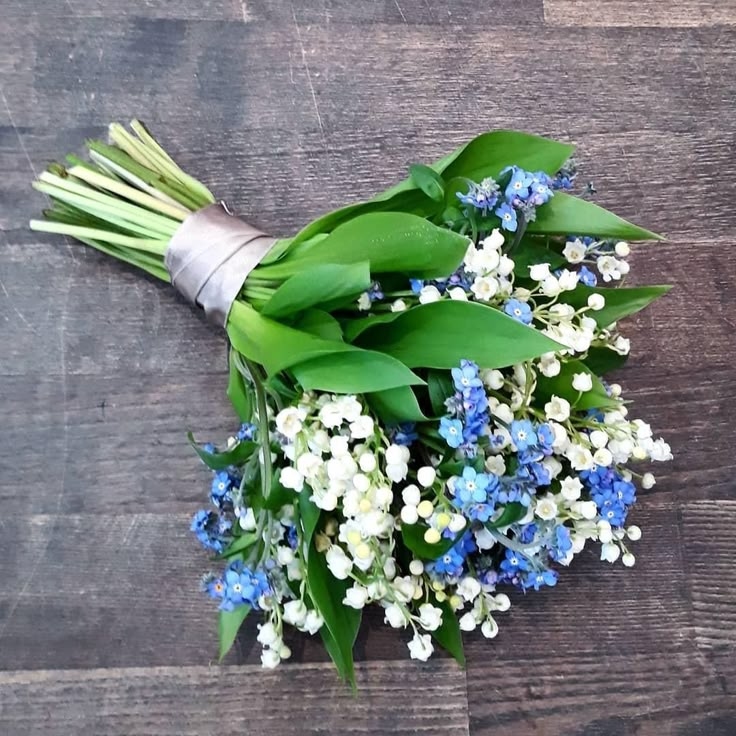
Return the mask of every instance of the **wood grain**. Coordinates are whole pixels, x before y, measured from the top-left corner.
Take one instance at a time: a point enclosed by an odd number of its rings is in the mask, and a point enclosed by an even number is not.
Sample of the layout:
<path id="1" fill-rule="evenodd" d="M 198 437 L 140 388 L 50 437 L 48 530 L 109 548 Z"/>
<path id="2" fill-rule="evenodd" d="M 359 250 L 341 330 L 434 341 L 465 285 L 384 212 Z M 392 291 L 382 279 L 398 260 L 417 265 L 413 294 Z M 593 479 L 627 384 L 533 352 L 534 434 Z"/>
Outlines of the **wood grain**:
<path id="1" fill-rule="evenodd" d="M 544 19 L 549 24 L 574 27 L 597 26 L 620 27 L 682 27 L 733 26 L 736 22 L 736 2 L 732 0 L 720 0 L 713 2 L 706 0 L 680 0 L 670 3 L 643 3 L 636 0 L 607 0 L 603 2 L 592 4 L 583 0 L 544 0 Z"/>
<path id="2" fill-rule="evenodd" d="M 62 733 L 80 736 L 203 736 L 209 734 L 240 736 L 244 733 L 291 736 L 306 734 L 358 734 L 362 736 L 383 736 L 388 733 L 434 736 L 468 736 L 464 675 L 454 664 L 440 661 L 419 665 L 413 662 L 375 662 L 357 667 L 358 697 L 353 696 L 349 688 L 338 682 L 329 664 L 297 665 L 274 672 L 255 667 L 170 667 L 0 674 L 0 728 L 4 734 L 23 733 L 29 736 Z"/>

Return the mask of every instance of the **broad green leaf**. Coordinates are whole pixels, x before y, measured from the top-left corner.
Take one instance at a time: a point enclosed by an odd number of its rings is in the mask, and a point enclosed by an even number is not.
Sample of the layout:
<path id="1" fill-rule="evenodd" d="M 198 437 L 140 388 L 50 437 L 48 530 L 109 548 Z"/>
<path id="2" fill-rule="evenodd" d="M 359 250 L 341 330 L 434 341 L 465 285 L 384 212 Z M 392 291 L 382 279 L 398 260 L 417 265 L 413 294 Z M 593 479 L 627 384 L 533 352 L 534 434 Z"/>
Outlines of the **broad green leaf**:
<path id="1" fill-rule="evenodd" d="M 219 650 L 219 659 L 222 660 L 234 644 L 238 632 L 241 626 L 251 609 L 246 605 L 237 606 L 233 611 L 219 611 L 218 626 Z"/>
<path id="2" fill-rule="evenodd" d="M 461 632 L 456 614 L 446 600 L 441 602 L 437 601 L 433 595 L 431 603 L 442 610 L 442 622 L 439 628 L 430 632 L 433 638 L 447 651 L 451 654 L 461 667 L 465 667 L 465 658 Z"/>
<path id="3" fill-rule="evenodd" d="M 561 293 L 558 299 L 578 309 L 586 305 L 590 294 L 599 294 L 605 297 L 606 304 L 602 310 L 596 311 L 590 310 L 586 314 L 595 320 L 599 326 L 605 327 L 643 309 L 655 300 L 669 291 L 673 287 L 664 285 L 637 287 L 613 287 L 609 288 L 589 287 L 579 283 L 575 290 Z"/>
<path id="4" fill-rule="evenodd" d="M 198 446 L 191 432 L 187 434 L 188 440 L 203 462 L 212 470 L 223 470 L 231 466 L 241 466 L 252 454 L 259 444 L 249 441 L 241 441 L 236 444 L 230 449 L 223 452 L 215 453 L 210 453 Z"/>
<path id="5" fill-rule="evenodd" d="M 288 504 L 293 504 L 295 500 L 295 493 L 293 489 L 285 488 L 280 482 L 281 469 L 276 469 L 273 476 L 270 492 L 267 499 L 263 502 L 263 508 L 272 511 L 278 511 L 284 506 Z"/>
<path id="6" fill-rule="evenodd" d="M 436 416 L 443 416 L 448 412 L 444 402 L 454 394 L 454 388 L 451 376 L 448 372 L 438 371 L 429 371 L 427 381 L 429 397 L 432 409 Z"/>
<path id="7" fill-rule="evenodd" d="M 400 316 L 401 312 L 386 312 L 386 313 L 371 315 L 367 317 L 346 321 L 343 325 L 343 330 L 346 341 L 352 343 L 364 332 L 372 327 L 392 322 Z"/>
<path id="8" fill-rule="evenodd" d="M 483 368 L 500 368 L 528 360 L 548 352 L 559 350 L 562 346 L 531 327 L 526 326 L 498 310 L 478 303 L 445 300 L 419 306 L 401 313 L 393 322 L 365 331 L 356 341 L 360 346 L 392 355 L 410 368 L 423 367 L 446 369 L 457 366 L 463 358 L 475 361 Z"/>
<path id="9" fill-rule="evenodd" d="M 299 514 L 303 535 L 303 540 L 307 548 L 311 551 L 311 541 L 319 520 L 321 512 L 319 508 L 310 499 L 313 490 L 306 485 L 299 494 L 298 500 Z"/>
<path id="10" fill-rule="evenodd" d="M 537 209 L 537 219 L 527 225 L 527 233 L 540 233 L 550 235 L 590 235 L 600 237 L 630 240 L 662 240 L 661 236 L 632 224 L 599 206 L 593 203 L 558 191 L 547 203 Z"/>
<path id="11" fill-rule="evenodd" d="M 413 390 L 408 385 L 382 391 L 366 394 L 366 398 L 373 410 L 385 424 L 396 424 L 404 422 L 415 422 L 426 421 L 427 417 L 423 414 Z"/>
<path id="12" fill-rule="evenodd" d="M 337 341 L 342 341 L 343 337 L 342 330 L 339 322 L 329 313 L 320 309 L 307 309 L 292 326 L 296 329 L 328 340 Z"/>
<path id="13" fill-rule="evenodd" d="M 346 264 L 324 263 L 306 268 L 283 282 L 270 299 L 261 310 L 262 315 L 274 318 L 289 316 L 313 306 L 327 303 L 333 300 L 358 295 L 370 287 L 371 281 L 369 265 L 367 261 Z"/>
<path id="14" fill-rule="evenodd" d="M 566 259 L 560 254 L 546 247 L 542 244 L 529 239 L 526 239 L 521 242 L 510 255 L 514 262 L 514 272 L 516 276 L 524 278 L 529 278 L 529 266 L 541 263 L 549 263 L 552 270 L 562 267 L 567 263 Z"/>
<path id="15" fill-rule="evenodd" d="M 258 536 L 254 533 L 246 533 L 234 538 L 230 545 L 218 557 L 222 559 L 227 559 L 246 550 L 254 544 L 258 540 Z"/>
<path id="16" fill-rule="evenodd" d="M 452 273 L 462 261 L 467 249 L 467 238 L 451 231 L 434 225 L 426 219 L 410 214 L 394 212 L 382 213 L 378 212 L 359 216 L 339 226 L 326 238 L 308 248 L 302 248 L 294 255 L 289 254 L 278 263 L 259 269 L 259 276 L 266 278 L 282 278 L 291 276 L 315 264 L 350 264 L 369 261 L 371 275 L 386 273 L 401 273 L 425 279 L 445 277 Z"/>
<path id="17" fill-rule="evenodd" d="M 589 349 L 585 357 L 582 361 L 590 370 L 598 376 L 602 376 L 612 371 L 619 369 L 625 365 L 629 355 L 623 355 L 609 348 L 600 346 L 594 346 Z"/>
<path id="18" fill-rule="evenodd" d="M 340 659 L 348 680 L 354 682 L 353 655 L 352 650 L 361 621 L 361 611 L 343 604 L 345 593 L 351 581 L 335 579 L 330 572 L 324 555 L 318 552 L 312 543 L 307 559 L 307 583 L 309 594 L 313 603 L 324 619 L 324 624 L 334 640 L 335 648 L 340 654 Z"/>
<path id="19" fill-rule="evenodd" d="M 235 352 L 232 348 L 229 352 L 229 378 L 227 390 L 227 394 L 241 422 L 250 422 L 253 416 L 253 395 L 252 390 L 237 366 L 235 358 Z"/>
<path id="20" fill-rule="evenodd" d="M 304 390 L 322 390 L 337 393 L 367 393 L 387 390 L 403 386 L 422 385 L 423 381 L 400 361 L 388 355 L 376 351 L 353 349 L 353 352 L 345 352 L 322 356 L 294 365 L 291 369 L 295 377 Z"/>
<path id="21" fill-rule="evenodd" d="M 410 166 L 410 179 L 414 185 L 434 201 L 441 202 L 444 200 L 444 183 L 442 178 L 433 168 L 420 164 Z"/>
<path id="22" fill-rule="evenodd" d="M 620 407 L 620 402 L 608 396 L 602 383 L 589 367 L 579 360 L 569 360 L 561 363 L 560 373 L 553 377 L 538 375 L 534 401 L 540 407 L 554 395 L 566 399 L 575 409 L 582 410 L 594 408 Z M 592 391 L 584 392 L 578 400 L 579 392 L 572 387 L 573 376 L 578 373 L 586 373 L 590 375 L 593 384 Z"/>
<path id="23" fill-rule="evenodd" d="M 468 178 L 478 181 L 487 177 L 498 177 L 503 168 L 515 164 L 530 170 L 542 170 L 550 174 L 555 174 L 572 153 L 575 147 L 551 140 L 519 132 L 502 130 L 483 133 L 432 164 L 429 168 L 442 175 L 446 182 L 454 178 Z M 423 216 L 431 215 L 437 204 L 417 187 L 411 176 L 377 195 L 370 201 L 347 206 L 326 214 L 309 224 L 293 239 L 294 244 L 304 241 L 320 233 L 329 232 L 341 224 L 364 213 L 380 211 L 408 212 Z M 445 191 L 451 191 L 449 182 Z"/>
<path id="24" fill-rule="evenodd" d="M 320 633 L 324 646 L 335 666 L 339 676 L 344 681 L 349 681 L 355 691 L 355 684 L 354 675 L 352 672 L 352 662 L 346 661 L 343 652 L 335 639 L 325 625 L 320 628 Z"/>
<path id="25" fill-rule="evenodd" d="M 462 535 L 465 531 L 461 531 L 457 536 L 449 538 L 443 538 L 438 542 L 434 544 L 430 544 L 424 540 L 424 535 L 429 527 L 422 523 L 416 523 L 414 524 L 402 524 L 401 531 L 402 537 L 404 544 L 418 559 L 427 560 L 436 560 L 446 553 L 456 542 Z"/>
<path id="26" fill-rule="evenodd" d="M 499 529 L 510 525 L 517 522 L 526 514 L 527 510 L 521 503 L 511 502 L 505 506 L 500 516 L 495 520 L 487 522 L 485 526 L 490 529 Z"/>

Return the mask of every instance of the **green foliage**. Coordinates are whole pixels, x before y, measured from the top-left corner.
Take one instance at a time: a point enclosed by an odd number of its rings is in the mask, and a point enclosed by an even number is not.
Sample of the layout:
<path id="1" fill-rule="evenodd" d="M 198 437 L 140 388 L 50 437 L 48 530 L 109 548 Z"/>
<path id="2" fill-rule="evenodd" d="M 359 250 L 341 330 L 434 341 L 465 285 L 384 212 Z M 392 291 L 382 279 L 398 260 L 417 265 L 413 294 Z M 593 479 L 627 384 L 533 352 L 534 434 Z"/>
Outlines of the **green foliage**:
<path id="1" fill-rule="evenodd" d="M 428 372 L 427 383 L 430 402 L 433 411 L 436 416 L 444 416 L 447 412 L 445 401 L 454 394 L 454 388 L 450 372 L 432 370 Z"/>
<path id="2" fill-rule="evenodd" d="M 424 534 L 430 528 L 422 523 L 416 523 L 414 524 L 402 524 L 401 531 L 402 539 L 404 544 L 418 559 L 427 560 L 435 560 L 442 556 L 454 545 L 457 540 L 455 537 L 447 538 L 442 538 L 438 543 L 430 544 L 424 540 Z"/>
<path id="3" fill-rule="evenodd" d="M 417 164 L 410 167 L 410 178 L 413 184 L 427 195 L 431 199 L 438 202 L 442 202 L 445 196 L 444 187 L 444 182 L 441 176 L 432 168 L 424 165 Z"/>
<path id="4" fill-rule="evenodd" d="M 619 369 L 624 366 L 628 358 L 628 355 L 623 355 L 609 348 L 601 346 L 595 346 L 590 348 L 582 362 L 594 373 L 600 377 L 612 371 Z"/>
<path id="5" fill-rule="evenodd" d="M 218 626 L 219 652 L 219 658 L 221 662 L 234 644 L 237 634 L 240 628 L 251 609 L 246 605 L 240 605 L 232 611 L 219 611 Z"/>
<path id="6" fill-rule="evenodd" d="M 567 360 L 561 363 L 560 373 L 553 377 L 537 376 L 537 386 L 534 396 L 534 401 L 538 406 L 542 406 L 554 395 L 565 399 L 578 410 L 585 410 L 593 408 L 611 408 L 620 406 L 619 401 L 608 396 L 602 382 L 586 364 L 578 360 Z M 587 373 L 592 379 L 592 389 L 579 395 L 578 391 L 572 387 L 573 376 L 578 373 Z"/>
<path id="7" fill-rule="evenodd" d="M 442 624 L 434 631 L 430 632 L 433 638 L 447 651 L 451 654 L 461 667 L 465 667 L 465 658 L 461 632 L 456 614 L 446 600 L 441 602 L 437 601 L 433 595 L 431 603 L 442 610 Z"/>
<path id="8" fill-rule="evenodd" d="M 198 446 L 191 432 L 187 434 L 188 440 L 201 459 L 210 469 L 218 471 L 223 470 L 231 466 L 239 466 L 245 463 L 259 445 L 257 443 L 249 441 L 240 441 L 231 448 L 223 452 L 215 453 L 210 453 Z"/>
<path id="9" fill-rule="evenodd" d="M 521 503 L 515 502 L 511 502 L 505 506 L 500 516 L 493 521 L 486 522 L 485 526 L 490 529 L 500 529 L 517 522 L 526 514 L 527 509 Z"/>
<path id="10" fill-rule="evenodd" d="M 383 422 L 389 425 L 405 422 L 418 422 L 427 420 L 420 407 L 414 392 L 408 385 L 382 391 L 367 394 L 366 397 L 372 409 Z"/>
<path id="11" fill-rule="evenodd" d="M 238 368 L 236 352 L 232 349 L 229 350 L 229 377 L 227 390 L 227 394 L 241 422 L 250 422 L 253 416 L 253 404 L 254 400 L 253 391 Z"/>

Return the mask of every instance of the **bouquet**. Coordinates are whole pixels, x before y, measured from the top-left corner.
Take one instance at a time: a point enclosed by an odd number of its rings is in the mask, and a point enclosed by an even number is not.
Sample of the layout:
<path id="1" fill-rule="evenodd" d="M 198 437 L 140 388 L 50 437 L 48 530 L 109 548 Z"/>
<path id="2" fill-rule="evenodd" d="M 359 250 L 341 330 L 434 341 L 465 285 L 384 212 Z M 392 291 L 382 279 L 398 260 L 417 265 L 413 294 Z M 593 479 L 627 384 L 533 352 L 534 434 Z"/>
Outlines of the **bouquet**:
<path id="1" fill-rule="evenodd" d="M 630 547 L 642 534 L 628 519 L 639 487 L 649 489 L 656 479 L 633 462 L 671 460 L 670 448 L 643 420 L 631 418 L 620 386 L 600 378 L 625 363 L 630 345 L 617 324 L 667 291 L 668 286 L 624 287 L 631 241 L 659 237 L 569 192 L 576 176 L 569 145 L 508 130 L 485 133 L 432 165 L 412 165 L 409 178 L 372 199 L 324 214 L 293 237 L 274 239 L 233 216 L 202 184 L 181 170 L 140 122 L 110 126 L 110 143 L 88 141 L 89 162 L 69 155 L 67 165 L 52 164 L 34 185 L 53 202 L 32 229 L 67 235 L 171 283 L 227 332 L 230 344 L 228 392 L 241 426 L 221 445 L 190 443 L 212 474 L 208 506 L 194 514 L 191 530 L 212 556 L 215 570 L 202 578 L 202 588 L 219 606 L 220 655 L 226 654 L 247 614 L 258 611 L 263 666 L 272 668 L 291 655 L 283 637 L 286 625 L 321 638 L 341 677 L 353 683 L 353 644 L 366 606 L 381 606 L 387 625 L 407 631 L 410 656 L 425 661 L 439 644 L 463 664 L 462 631 L 497 636 L 497 614 L 510 608 L 509 589 L 531 592 L 556 585 L 559 573 L 588 545 L 599 544 L 601 560 L 632 566 L 635 559 Z"/>

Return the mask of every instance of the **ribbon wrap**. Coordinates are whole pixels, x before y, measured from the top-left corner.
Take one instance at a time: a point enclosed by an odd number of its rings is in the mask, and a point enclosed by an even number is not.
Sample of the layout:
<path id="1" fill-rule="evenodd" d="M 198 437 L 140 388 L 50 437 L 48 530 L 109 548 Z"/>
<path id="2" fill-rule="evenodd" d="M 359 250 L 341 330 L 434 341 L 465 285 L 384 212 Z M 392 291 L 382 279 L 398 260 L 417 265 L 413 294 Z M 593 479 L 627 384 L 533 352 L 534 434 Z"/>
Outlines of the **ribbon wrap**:
<path id="1" fill-rule="evenodd" d="M 190 302 L 203 308 L 209 320 L 225 328 L 230 310 L 248 275 L 260 262 L 275 244 L 276 239 L 263 233 L 237 217 L 230 215 L 222 204 L 214 204 L 190 214 L 176 230 L 167 249 L 164 261 L 174 287 Z"/>

